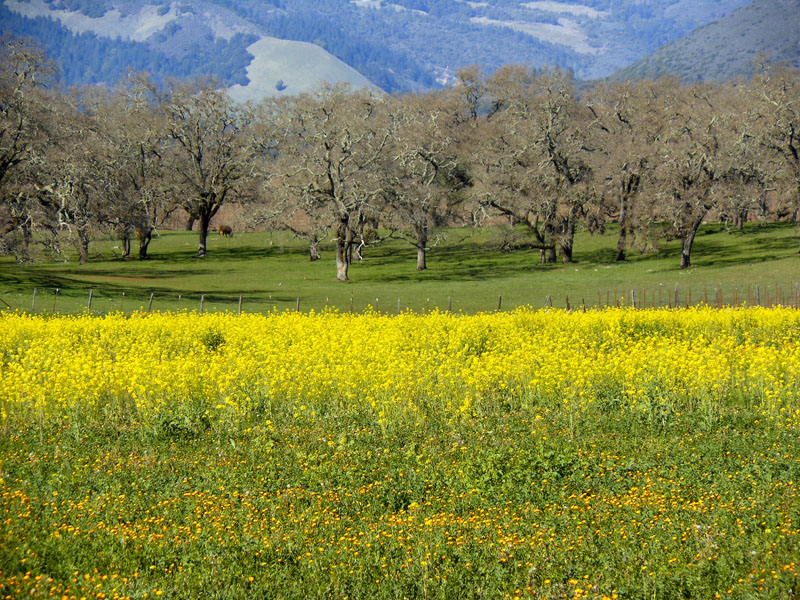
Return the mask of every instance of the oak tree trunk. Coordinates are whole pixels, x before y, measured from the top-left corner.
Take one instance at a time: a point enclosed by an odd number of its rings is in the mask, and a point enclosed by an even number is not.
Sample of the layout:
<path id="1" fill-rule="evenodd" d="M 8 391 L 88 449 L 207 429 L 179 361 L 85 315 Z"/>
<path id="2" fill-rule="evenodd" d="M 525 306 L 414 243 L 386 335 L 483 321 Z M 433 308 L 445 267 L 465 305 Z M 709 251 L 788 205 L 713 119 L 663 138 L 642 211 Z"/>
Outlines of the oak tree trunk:
<path id="1" fill-rule="evenodd" d="M 616 261 L 621 262 L 626 260 L 625 250 L 627 246 L 628 227 L 627 203 L 623 195 L 623 197 L 620 202 L 619 233 L 617 244 L 617 250 Z"/>
<path id="2" fill-rule="evenodd" d="M 319 240 L 309 240 L 309 254 L 310 256 L 309 261 L 313 262 L 321 259 L 321 252 L 319 248 Z"/>
<path id="3" fill-rule="evenodd" d="M 560 244 L 560 250 L 563 264 L 568 264 L 572 262 L 573 251 L 571 243 L 565 243 Z"/>
<path id="4" fill-rule="evenodd" d="M 559 244 L 562 259 L 562 263 L 567 264 L 572 262 L 575 231 L 575 218 L 572 210 L 570 210 L 570 214 L 568 215 L 564 233 L 562 239 Z"/>
<path id="5" fill-rule="evenodd" d="M 152 239 L 152 229 L 148 228 L 142 230 L 136 231 L 139 239 L 139 260 L 146 260 L 148 257 L 147 253 L 149 244 Z"/>
<path id="6" fill-rule="evenodd" d="M 337 233 L 336 246 L 336 256 L 337 280 L 342 281 L 349 281 L 348 272 L 352 259 L 353 234 L 349 226 L 349 216 L 345 216 L 340 219 Z"/>
<path id="7" fill-rule="evenodd" d="M 89 260 L 89 247 L 90 241 L 88 233 L 83 229 L 78 229 L 79 251 L 79 262 L 83 264 L 87 263 Z"/>
<path id="8" fill-rule="evenodd" d="M 417 247 L 417 265 L 416 269 L 419 271 L 427 270 L 426 259 L 426 249 L 423 247 Z"/>
<path id="9" fill-rule="evenodd" d="M 555 231 L 554 225 L 549 221 L 545 224 L 544 231 L 544 235 L 543 239 L 547 242 L 550 247 L 546 248 L 543 252 L 542 258 L 542 262 L 552 264 L 557 262 L 557 253 L 555 245 L 553 242 Z"/>
<path id="10" fill-rule="evenodd" d="M 126 259 L 130 257 L 131 249 L 131 238 L 129 234 L 127 229 L 123 230 L 121 242 L 122 244 L 122 258 Z"/>
<path id="11" fill-rule="evenodd" d="M 681 260 L 680 268 L 683 269 L 687 268 L 691 266 L 690 257 L 693 243 L 700 226 L 704 218 L 705 214 L 704 215 L 695 220 L 691 227 L 682 241 Z"/>
<path id="12" fill-rule="evenodd" d="M 747 217 L 748 211 L 746 210 L 742 210 L 737 213 L 735 219 L 735 226 L 738 231 L 743 231 L 743 224 L 747 221 Z"/>
<path id="13" fill-rule="evenodd" d="M 631 227 L 629 209 L 632 200 L 638 192 L 641 178 L 638 174 L 630 174 L 623 179 L 623 187 L 620 194 L 619 236 L 617 244 L 617 250 L 616 261 L 625 261 L 626 257 L 625 250 L 627 246 Z"/>
<path id="14" fill-rule="evenodd" d="M 617 246 L 617 252 L 615 260 L 619 262 L 625 261 L 626 259 L 625 249 L 627 245 L 627 229 L 625 225 L 621 221 L 619 236 Z"/>
<path id="15" fill-rule="evenodd" d="M 348 281 L 348 275 L 349 263 L 341 249 L 339 244 L 337 242 L 337 254 L 336 258 L 337 276 L 337 280 L 342 281 Z"/>
<path id="16" fill-rule="evenodd" d="M 207 241 L 208 231 L 210 224 L 210 216 L 207 211 L 202 211 L 199 218 L 200 223 L 199 234 L 199 245 L 198 254 L 199 258 L 207 258 Z"/>
<path id="17" fill-rule="evenodd" d="M 19 261 L 26 263 L 30 261 L 30 246 L 32 242 L 32 229 L 29 221 L 27 220 L 20 224 L 20 228 L 22 236 L 21 239 L 21 245 L 19 253 Z"/>
<path id="18" fill-rule="evenodd" d="M 555 247 L 548 247 L 540 249 L 540 263 L 544 264 L 547 263 L 557 263 L 557 255 Z"/>
<path id="19" fill-rule="evenodd" d="M 415 226 L 417 255 L 417 264 L 416 268 L 419 272 L 427 269 L 426 258 L 426 249 L 428 241 L 428 237 L 427 224 Z"/>

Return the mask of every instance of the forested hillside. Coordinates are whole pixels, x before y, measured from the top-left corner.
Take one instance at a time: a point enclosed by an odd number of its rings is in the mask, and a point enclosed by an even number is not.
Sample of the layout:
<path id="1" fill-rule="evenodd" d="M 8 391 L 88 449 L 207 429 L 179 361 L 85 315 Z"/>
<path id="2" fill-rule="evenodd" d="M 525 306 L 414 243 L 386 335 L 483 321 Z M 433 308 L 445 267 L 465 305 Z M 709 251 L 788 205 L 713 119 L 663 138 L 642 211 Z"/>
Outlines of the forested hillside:
<path id="1" fill-rule="evenodd" d="M 92 32 L 74 33 L 57 21 L 47 17 L 26 18 L 8 9 L 6 5 L 0 3 L 0 21 L 4 32 L 12 33 L 18 37 L 30 37 L 40 42 L 50 57 L 58 63 L 63 82 L 68 85 L 80 84 L 113 83 L 122 78 L 129 70 L 146 71 L 157 78 L 170 77 L 196 77 L 211 76 L 229 84 L 246 82 L 245 68 L 252 58 L 244 48 L 257 38 L 252 35 L 236 34 L 229 40 L 211 37 L 197 40 L 188 47 L 182 56 L 170 56 L 165 52 L 142 43 L 117 38 L 113 39 Z"/>
<path id="2" fill-rule="evenodd" d="M 676 75 L 687 81 L 714 79 L 723 80 L 735 77 L 749 77 L 754 72 L 758 60 L 766 59 L 773 62 L 783 62 L 800 67 L 800 0 L 754 0 L 751 4 L 678 40 L 669 44 L 643 59 L 615 73 L 612 78 L 617 80 L 655 78 L 665 75 Z"/>
<path id="3" fill-rule="evenodd" d="M 247 83 L 247 68 L 254 59 L 251 44 L 265 36 L 316 44 L 387 92 L 430 89 L 452 82 L 458 69 L 476 63 L 489 73 L 508 63 L 524 63 L 534 67 L 556 66 L 570 70 L 579 78 L 600 78 L 641 58 L 657 48 L 747 4 L 749 0 L 586 0 L 580 4 L 544 0 L 527 2 L 496 0 L 478 3 L 459 0 L 331 0 L 324 2 L 309 0 L 204 0 L 193 2 L 154 0 L 146 5 L 128 0 L 1 0 L 0 28 L 16 36 L 31 36 L 46 45 L 49 54 L 59 62 L 65 84 L 116 83 L 130 68 L 149 71 L 158 77 L 212 75 L 228 85 Z M 271 70 L 261 88 L 272 89 L 285 76 Z M 331 73 L 331 80 L 353 80 L 349 74 Z"/>

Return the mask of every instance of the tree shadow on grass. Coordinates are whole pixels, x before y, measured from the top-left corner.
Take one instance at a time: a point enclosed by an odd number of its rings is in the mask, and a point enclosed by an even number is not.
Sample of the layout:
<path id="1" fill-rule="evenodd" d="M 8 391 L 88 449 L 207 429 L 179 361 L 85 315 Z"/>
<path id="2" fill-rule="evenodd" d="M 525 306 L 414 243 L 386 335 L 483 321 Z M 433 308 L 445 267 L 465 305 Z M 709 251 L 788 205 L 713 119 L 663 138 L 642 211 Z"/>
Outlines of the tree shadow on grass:
<path id="1" fill-rule="evenodd" d="M 208 257 L 200 258 L 196 252 L 180 251 L 159 252 L 156 250 L 150 253 L 148 259 L 140 262 L 159 264 L 163 263 L 190 264 L 196 262 L 221 260 L 228 261 L 247 261 L 289 256 L 307 256 L 307 249 L 295 247 L 259 246 L 237 246 L 233 247 L 212 247 L 208 249 Z M 118 258 L 112 262 L 121 263 L 137 262 L 135 258 L 125 260 Z"/>
<path id="2" fill-rule="evenodd" d="M 368 276 L 370 282 L 391 283 L 418 281 L 438 281 L 445 282 L 478 280 L 482 281 L 506 277 L 523 273 L 545 272 L 559 266 L 555 264 L 543 265 L 539 263 L 539 251 L 519 251 L 512 253 L 495 253 L 477 252 L 461 248 L 435 250 L 427 255 L 428 269 L 416 272 L 416 255 L 409 254 L 387 258 L 369 259 L 368 265 L 370 269 Z"/>
<path id="3" fill-rule="evenodd" d="M 725 244 L 717 240 L 699 238 L 696 242 L 692 252 L 692 256 L 698 265 L 712 265 L 723 266 L 742 265 L 766 262 L 798 255 L 796 249 L 796 240 L 791 236 L 767 236 L 751 237 L 748 243 L 749 248 L 738 252 L 734 251 L 729 244 Z"/>
<path id="4" fill-rule="evenodd" d="M 693 266 L 732 266 L 762 263 L 790 257 L 796 255 L 797 239 L 793 231 L 785 223 L 753 224 L 743 232 L 733 231 L 726 232 L 724 226 L 715 224 L 701 230 L 693 245 L 691 257 Z M 596 265 L 643 264 L 653 263 L 658 265 L 658 271 L 680 271 L 680 240 L 670 240 L 664 242 L 655 250 L 648 252 L 641 252 L 633 248 L 626 251 L 628 260 L 620 262 L 616 262 L 616 248 L 601 248 L 586 252 L 576 251 L 576 262 Z M 735 249 L 735 240 L 740 237 L 745 238 L 750 250 Z M 775 232 L 783 232 L 783 235 L 775 235 Z"/>
<path id="5" fill-rule="evenodd" d="M 158 281 L 187 275 L 185 270 L 173 269 L 150 272 L 134 271 L 121 272 L 113 269 L 105 269 L 86 271 L 70 271 L 45 269 L 33 271 L 28 270 L 15 272 L 11 271 L 0 270 L 0 279 L 6 287 L 19 291 L 28 290 L 32 288 L 59 288 L 63 290 L 87 290 L 101 286 L 105 289 L 117 289 L 121 291 L 144 289 L 152 287 L 160 287 Z M 204 269 L 192 272 L 192 275 L 211 275 L 217 272 L 212 269 Z"/>

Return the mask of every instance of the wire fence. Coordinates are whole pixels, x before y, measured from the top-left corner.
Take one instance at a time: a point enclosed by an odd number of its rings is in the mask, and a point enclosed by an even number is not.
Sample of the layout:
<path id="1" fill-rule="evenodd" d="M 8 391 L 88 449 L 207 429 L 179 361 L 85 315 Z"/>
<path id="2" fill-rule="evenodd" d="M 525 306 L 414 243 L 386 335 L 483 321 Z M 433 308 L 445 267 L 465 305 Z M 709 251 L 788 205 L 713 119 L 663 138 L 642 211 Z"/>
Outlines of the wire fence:
<path id="1" fill-rule="evenodd" d="M 706 306 L 718 308 L 752 306 L 772 307 L 779 306 L 800 309 L 800 282 L 766 285 L 750 285 L 725 289 L 718 287 L 703 287 L 613 288 L 599 290 L 592 294 L 575 293 L 559 295 L 513 292 L 504 296 L 474 298 L 466 296 L 415 297 L 405 300 L 401 297 L 376 297 L 362 293 L 334 299 L 309 296 L 212 293 L 182 293 L 158 291 L 112 290 L 100 288 L 80 289 L 36 288 L 28 292 L 5 292 L 0 295 L 0 310 L 14 310 L 37 314 L 77 314 L 88 312 L 96 314 L 171 311 L 262 313 L 289 311 L 306 312 L 328 310 L 353 313 L 399 314 L 407 311 L 418 312 L 442 311 L 472 313 L 512 310 L 523 305 L 535 309 L 552 307 L 571 311 L 626 307 L 642 310 L 661 308 L 675 309 L 696 306 Z"/>

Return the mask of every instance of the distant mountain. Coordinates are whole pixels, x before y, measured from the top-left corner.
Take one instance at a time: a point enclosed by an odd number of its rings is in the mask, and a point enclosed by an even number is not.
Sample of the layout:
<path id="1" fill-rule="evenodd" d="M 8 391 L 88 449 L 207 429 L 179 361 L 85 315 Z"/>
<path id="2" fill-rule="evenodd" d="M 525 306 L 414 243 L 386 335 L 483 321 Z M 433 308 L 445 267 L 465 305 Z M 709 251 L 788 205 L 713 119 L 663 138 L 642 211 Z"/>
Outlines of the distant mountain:
<path id="1" fill-rule="evenodd" d="M 354 86 L 374 85 L 388 92 L 430 89 L 451 83 L 458 68 L 479 63 L 488 73 L 508 63 L 524 63 L 534 67 L 555 66 L 573 71 L 578 78 L 600 78 L 641 58 L 657 48 L 746 5 L 750 0 L 584 0 L 580 3 L 545 0 L 145 0 L 0 0 L 0 31 L 37 38 L 50 55 L 61 64 L 63 81 L 69 85 L 89 83 L 115 84 L 130 68 L 149 71 L 155 78 L 213 75 L 231 88 L 237 97 L 246 98 L 296 93 L 311 88 L 321 80 L 350 82 Z"/>
<path id="2" fill-rule="evenodd" d="M 754 0 L 751 4 L 662 47 L 654 53 L 614 73 L 610 78 L 616 80 L 654 78 L 668 74 L 673 74 L 687 81 L 710 80 L 724 80 L 740 76 L 748 78 L 753 72 L 756 60 L 762 55 L 772 62 L 784 62 L 800 68 L 800 0 Z"/>

